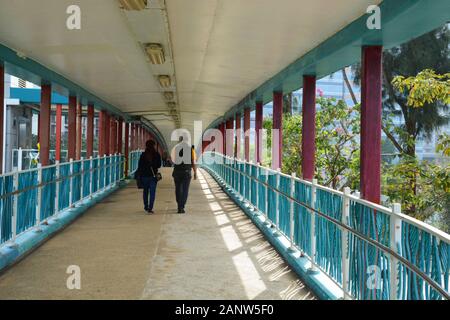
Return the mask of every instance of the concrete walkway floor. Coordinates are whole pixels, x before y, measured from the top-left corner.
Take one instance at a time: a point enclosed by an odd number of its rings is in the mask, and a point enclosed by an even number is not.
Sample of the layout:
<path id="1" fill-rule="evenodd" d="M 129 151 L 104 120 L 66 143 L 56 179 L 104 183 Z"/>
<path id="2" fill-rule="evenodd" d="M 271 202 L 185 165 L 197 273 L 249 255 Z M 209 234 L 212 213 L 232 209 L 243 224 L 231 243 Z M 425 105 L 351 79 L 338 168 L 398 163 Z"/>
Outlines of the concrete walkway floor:
<path id="1" fill-rule="evenodd" d="M 313 295 L 289 268 L 248 218 L 221 190 L 217 183 L 204 171 L 200 171 L 199 180 L 192 182 L 190 195 L 186 209 L 187 214 L 177 214 L 171 170 L 165 168 L 162 172 L 164 178 L 158 185 L 155 215 L 145 215 L 141 201 L 141 191 L 136 189 L 134 181 L 87 211 L 84 215 L 17 264 L 0 276 L 0 299 L 314 299 Z M 69 290 L 66 285 L 68 277 L 67 268 L 72 265 L 79 266 L 81 271 L 81 290 Z"/>

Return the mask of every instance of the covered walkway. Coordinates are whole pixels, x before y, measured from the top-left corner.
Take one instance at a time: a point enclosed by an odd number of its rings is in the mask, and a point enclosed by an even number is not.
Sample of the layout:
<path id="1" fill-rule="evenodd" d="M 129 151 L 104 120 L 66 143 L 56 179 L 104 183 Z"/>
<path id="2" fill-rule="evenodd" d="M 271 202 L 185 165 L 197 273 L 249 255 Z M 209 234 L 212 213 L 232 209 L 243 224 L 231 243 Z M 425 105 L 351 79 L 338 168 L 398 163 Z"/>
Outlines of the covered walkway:
<path id="1" fill-rule="evenodd" d="M 209 174 L 202 170 L 198 181 L 193 181 L 186 215 L 177 215 L 170 169 L 162 171 L 164 178 L 158 188 L 155 214 L 151 216 L 143 214 L 139 191 L 132 182 L 87 211 L 84 215 L 6 272 L 0 276 L 0 299 L 314 299 L 313 294 L 302 283 L 248 218 L 227 196 Z M 67 290 L 66 282 L 69 275 L 65 272 L 70 265 L 78 265 L 81 269 L 81 290 Z"/>

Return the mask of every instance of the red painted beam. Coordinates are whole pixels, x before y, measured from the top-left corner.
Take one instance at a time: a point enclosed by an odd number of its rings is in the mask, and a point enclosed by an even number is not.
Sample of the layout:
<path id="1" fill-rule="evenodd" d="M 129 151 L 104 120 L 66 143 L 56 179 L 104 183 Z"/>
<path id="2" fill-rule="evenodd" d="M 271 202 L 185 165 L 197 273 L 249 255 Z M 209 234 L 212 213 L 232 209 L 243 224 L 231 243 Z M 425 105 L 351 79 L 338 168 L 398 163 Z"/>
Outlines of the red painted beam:
<path id="1" fill-rule="evenodd" d="M 315 144 L 316 128 L 315 120 L 316 108 L 316 76 L 305 76 L 303 78 L 303 97 L 302 120 L 302 173 L 303 179 L 311 181 L 313 180 L 315 173 L 315 155 L 316 149 Z"/>
<path id="2" fill-rule="evenodd" d="M 44 166 L 49 165 L 50 139 L 50 125 L 51 103 L 51 85 L 42 85 L 41 90 L 40 121 L 39 143 L 40 145 L 40 163 Z"/>
<path id="3" fill-rule="evenodd" d="M 0 161 L 0 174 L 2 174 L 4 170 L 3 169 L 3 161 L 4 141 L 4 137 L 3 133 L 4 129 L 4 73 L 5 75 L 4 68 L 2 62 L 0 62 L 0 99 L 1 103 L 0 112 Z"/>
<path id="4" fill-rule="evenodd" d="M 258 102 L 256 103 L 255 116 L 255 154 L 256 152 L 255 157 L 257 163 L 261 163 L 262 159 L 262 137 L 263 115 L 263 104 L 262 102 Z"/>
<path id="5" fill-rule="evenodd" d="M 77 120 L 77 97 L 75 96 L 69 96 L 68 115 L 68 149 L 67 160 L 71 159 L 75 160 L 76 156 L 76 140 L 77 136 L 76 134 L 77 128 L 76 124 Z"/>
<path id="6" fill-rule="evenodd" d="M 123 154 L 123 120 L 120 118 L 118 121 L 118 129 L 117 146 L 118 150 L 116 151 L 120 154 Z"/>
<path id="7" fill-rule="evenodd" d="M 250 109 L 248 108 L 247 107 L 244 111 L 244 153 L 245 159 L 246 161 L 250 161 Z"/>
<path id="8" fill-rule="evenodd" d="M 361 142 L 360 182 L 361 196 L 366 200 L 376 203 L 380 203 L 381 191 L 381 127 L 382 105 L 382 46 L 371 46 L 362 48 L 361 81 Z"/>
<path id="9" fill-rule="evenodd" d="M 87 111 L 87 122 L 86 143 L 86 157 L 89 158 L 94 155 L 93 154 L 94 132 L 94 116 L 95 112 L 94 105 L 92 104 L 88 104 Z"/>
<path id="10" fill-rule="evenodd" d="M 124 152 L 125 160 L 125 168 L 124 166 L 125 173 L 125 177 L 129 176 L 128 175 L 129 161 L 129 148 L 130 144 L 129 137 L 130 135 L 129 130 L 130 132 L 129 124 L 127 121 L 125 124 L 125 148 Z"/>
<path id="11" fill-rule="evenodd" d="M 229 119 L 226 123 L 226 155 L 231 156 L 233 156 L 234 136 L 234 119 Z"/>
<path id="12" fill-rule="evenodd" d="M 61 133 L 62 129 L 62 105 L 57 103 L 56 108 L 56 137 L 55 156 L 55 160 L 57 161 L 61 161 L 61 143 L 62 137 Z"/>
<path id="13" fill-rule="evenodd" d="M 76 158 L 78 161 L 81 157 L 82 149 L 82 105 L 81 101 L 79 101 L 77 111 L 77 132 L 76 151 Z"/>
<path id="14" fill-rule="evenodd" d="M 282 126 L 283 104 L 283 96 L 282 92 L 273 92 L 273 120 L 272 143 L 272 168 L 276 170 L 276 169 L 281 168 L 282 164 Z"/>
<path id="15" fill-rule="evenodd" d="M 234 153 L 234 157 L 241 159 L 241 139 L 242 135 L 241 120 L 241 116 L 240 114 L 236 114 L 235 116 L 236 136 L 236 140 Z"/>

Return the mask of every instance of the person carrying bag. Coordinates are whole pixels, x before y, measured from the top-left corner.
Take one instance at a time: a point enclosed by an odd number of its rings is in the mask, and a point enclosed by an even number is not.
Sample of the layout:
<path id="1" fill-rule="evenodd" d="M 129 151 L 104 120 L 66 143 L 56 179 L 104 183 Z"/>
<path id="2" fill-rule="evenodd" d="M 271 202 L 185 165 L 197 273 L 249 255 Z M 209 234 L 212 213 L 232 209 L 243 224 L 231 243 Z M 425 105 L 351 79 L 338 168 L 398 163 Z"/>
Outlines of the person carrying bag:
<path id="1" fill-rule="evenodd" d="M 146 143 L 146 149 L 141 155 L 139 161 L 138 168 L 135 174 L 136 181 L 139 189 L 143 189 L 143 194 L 144 210 L 150 214 L 154 214 L 153 210 L 156 194 L 157 182 L 162 179 L 162 177 L 158 170 L 161 166 L 161 157 L 155 148 L 155 142 L 152 140 L 148 140 Z"/>

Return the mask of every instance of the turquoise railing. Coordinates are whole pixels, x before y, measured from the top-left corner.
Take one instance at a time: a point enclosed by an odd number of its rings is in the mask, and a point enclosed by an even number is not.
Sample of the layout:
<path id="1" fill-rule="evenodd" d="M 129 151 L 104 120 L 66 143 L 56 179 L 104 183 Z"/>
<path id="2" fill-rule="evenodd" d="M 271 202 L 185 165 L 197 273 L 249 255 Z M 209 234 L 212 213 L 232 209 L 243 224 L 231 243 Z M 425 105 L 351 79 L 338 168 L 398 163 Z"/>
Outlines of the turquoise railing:
<path id="1" fill-rule="evenodd" d="M 129 153 L 129 175 L 132 176 L 136 170 L 137 170 L 140 156 L 142 154 L 143 150 L 136 150 Z"/>
<path id="2" fill-rule="evenodd" d="M 400 213 L 400 205 L 396 204 L 390 209 L 361 199 L 347 188 L 342 192 L 318 185 L 316 181 L 307 181 L 255 164 L 209 152 L 202 155 L 201 165 L 234 191 L 242 201 L 252 206 L 255 213 L 262 216 L 268 225 L 276 228 L 278 234 L 287 238 L 292 249 L 300 251 L 302 257 L 308 257 L 312 271 L 321 271 L 332 280 L 342 292 L 342 298 L 347 299 L 372 300 L 435 300 L 450 299 L 449 287 L 450 281 L 450 235 L 427 224 Z"/>
<path id="3" fill-rule="evenodd" d="M 112 155 L 99 158 L 93 158 L 67 162 L 44 167 L 39 167 L 22 171 L 17 171 L 6 174 L 0 176 L 0 246 L 9 245 L 14 245 L 17 236 L 32 229 L 36 229 L 48 219 L 57 215 L 62 211 L 75 206 L 80 202 L 90 198 L 96 194 L 115 185 L 124 178 L 123 171 L 124 159 L 123 155 Z"/>

